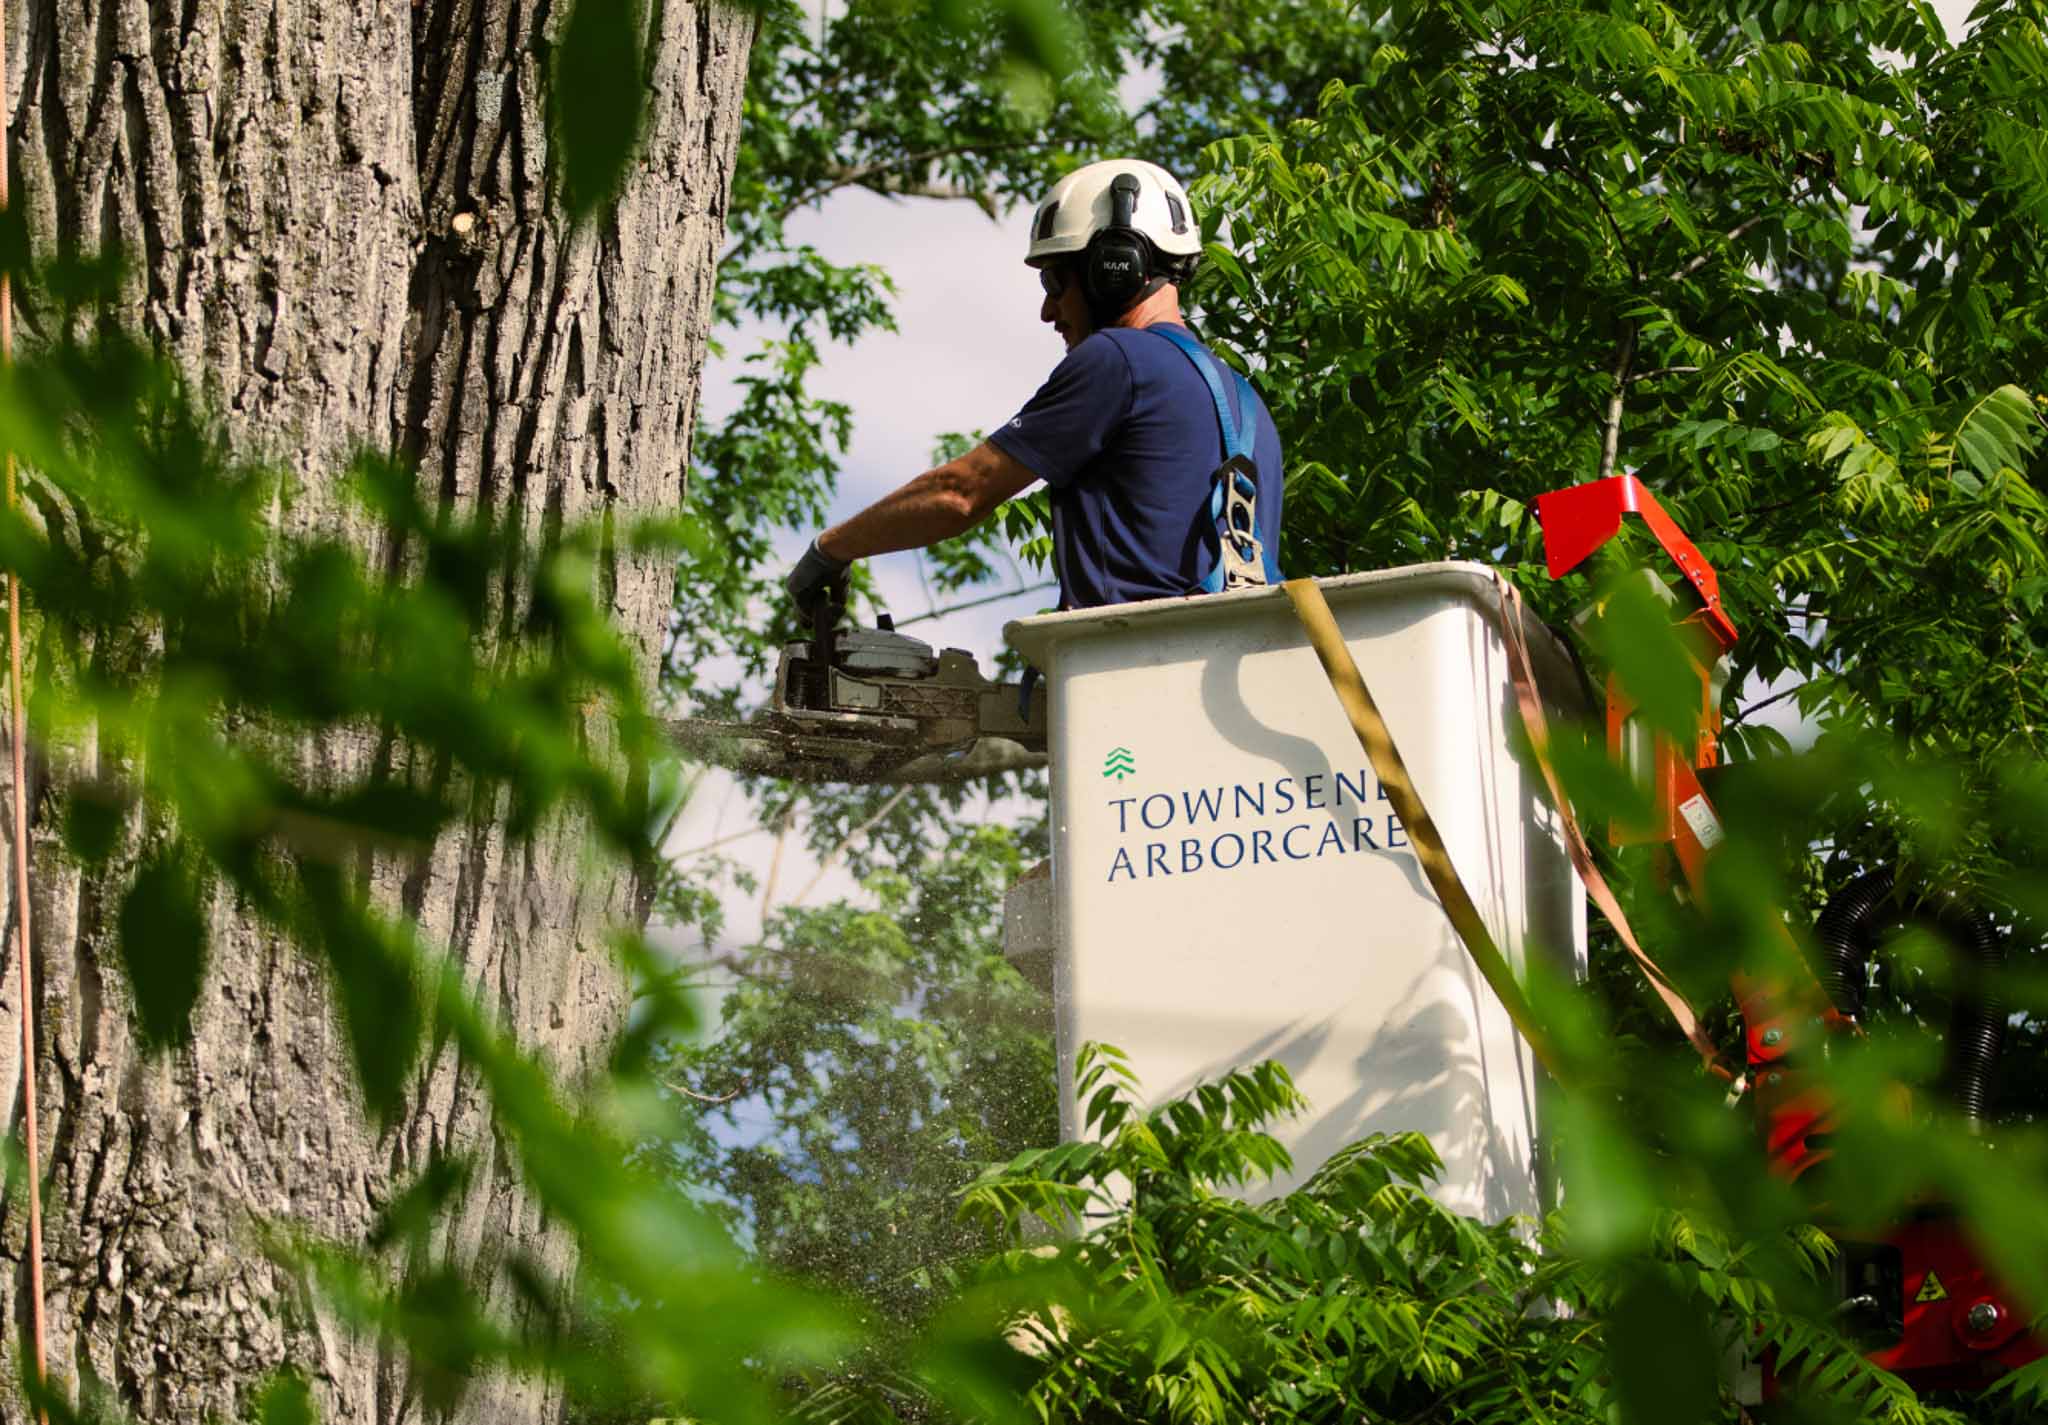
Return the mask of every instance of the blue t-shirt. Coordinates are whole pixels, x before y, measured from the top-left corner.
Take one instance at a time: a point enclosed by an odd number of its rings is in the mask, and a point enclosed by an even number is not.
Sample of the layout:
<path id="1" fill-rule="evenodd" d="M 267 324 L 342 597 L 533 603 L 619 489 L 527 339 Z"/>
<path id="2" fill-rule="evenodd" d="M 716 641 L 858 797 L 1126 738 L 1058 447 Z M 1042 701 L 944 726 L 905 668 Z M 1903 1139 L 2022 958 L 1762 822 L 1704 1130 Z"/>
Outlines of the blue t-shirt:
<path id="1" fill-rule="evenodd" d="M 1054 523 L 1054 558 L 1065 608 L 1090 607 L 1196 593 L 1218 558 L 1216 522 L 1211 514 L 1212 477 L 1225 456 L 1214 400 L 1192 361 L 1166 337 L 1145 329 L 1109 328 L 1093 333 L 1071 350 L 1017 416 L 989 436 L 990 442 L 1023 464 L 1050 486 Z M 1261 405 L 1253 450 L 1258 472 L 1257 529 L 1266 552 L 1276 553 L 1281 517 L 1281 451 L 1278 433 Z M 1218 359 L 1235 422 L 1243 429 L 1236 384 Z"/>

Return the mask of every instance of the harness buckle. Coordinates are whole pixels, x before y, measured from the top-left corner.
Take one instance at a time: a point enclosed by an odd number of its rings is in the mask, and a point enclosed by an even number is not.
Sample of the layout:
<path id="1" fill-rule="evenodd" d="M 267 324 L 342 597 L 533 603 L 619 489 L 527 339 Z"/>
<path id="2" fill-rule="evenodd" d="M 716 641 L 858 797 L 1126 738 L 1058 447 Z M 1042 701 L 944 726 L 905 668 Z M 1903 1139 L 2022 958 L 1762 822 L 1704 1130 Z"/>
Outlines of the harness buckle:
<path id="1" fill-rule="evenodd" d="M 1219 523 L 1219 559 L 1223 574 L 1222 589 L 1227 590 L 1248 587 L 1265 587 L 1268 583 L 1264 550 L 1257 532 L 1256 502 L 1257 496 L 1256 467 L 1246 455 L 1234 455 L 1214 473 L 1223 497 L 1222 517 Z"/>

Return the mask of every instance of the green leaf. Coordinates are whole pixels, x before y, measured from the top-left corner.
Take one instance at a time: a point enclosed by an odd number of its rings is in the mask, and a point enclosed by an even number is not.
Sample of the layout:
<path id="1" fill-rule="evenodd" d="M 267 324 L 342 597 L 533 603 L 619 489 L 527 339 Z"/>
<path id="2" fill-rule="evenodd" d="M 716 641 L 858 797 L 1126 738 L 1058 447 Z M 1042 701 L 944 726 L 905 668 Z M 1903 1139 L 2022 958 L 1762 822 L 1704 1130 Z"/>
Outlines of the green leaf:
<path id="1" fill-rule="evenodd" d="M 256 1396 L 255 1425 L 318 1425 L 319 1414 L 314 1406 L 310 1386 L 296 1371 L 286 1370 L 273 1375 L 263 1386 Z"/>
<path id="2" fill-rule="evenodd" d="M 643 42 L 645 19 L 639 0 L 576 0 L 557 48 L 549 92 L 564 207 L 573 221 L 583 221 L 609 206 L 622 187 L 646 118 Z"/>
<path id="3" fill-rule="evenodd" d="M 348 1039 L 357 1080 L 373 1118 L 388 1124 L 402 1111 L 424 1031 L 424 1011 L 400 930 L 383 924 L 331 865 L 308 862 L 299 868 L 306 909 L 305 937 L 320 948 L 327 960 Z"/>
<path id="4" fill-rule="evenodd" d="M 1980 478 L 1990 481 L 2006 469 L 2024 469 L 2026 457 L 2039 445 L 2043 428 L 2025 391 L 2009 383 L 1987 394 L 1973 405 L 1955 431 L 1954 446 Z"/>
<path id="5" fill-rule="evenodd" d="M 1672 737 L 1687 738 L 1693 733 L 1700 700 L 1700 684 L 1676 628 L 1677 620 L 1658 580 L 1642 569 L 1609 584 L 1597 618 L 1589 626 L 1588 635 L 1652 724 Z"/>
<path id="6" fill-rule="evenodd" d="M 374 1251 L 398 1242 L 423 1247 L 437 1220 L 468 1187 L 473 1173 L 470 1159 L 436 1151 L 418 1176 L 380 1211 L 364 1240 Z"/>
<path id="7" fill-rule="evenodd" d="M 63 803 L 63 835 L 66 847 L 81 861 L 95 867 L 107 860 L 121 847 L 133 798 L 117 787 L 85 783 L 73 787 Z"/>
<path id="8" fill-rule="evenodd" d="M 117 921 L 118 952 L 133 996 L 138 1030 L 144 1046 L 155 1053 L 188 1043 L 192 1036 L 191 1016 L 199 998 L 208 957 L 208 928 L 205 910 L 205 889 L 188 849 L 175 840 L 163 846 L 142 865 L 121 903 Z"/>
<path id="9" fill-rule="evenodd" d="M 1679 1292 L 1665 1274 L 1645 1266 L 1632 1271 L 1606 1324 L 1607 1360 L 1615 1380 L 1624 1425 L 1689 1425 L 1714 1419 L 1719 1398 L 1716 1343 L 1700 1301 Z"/>

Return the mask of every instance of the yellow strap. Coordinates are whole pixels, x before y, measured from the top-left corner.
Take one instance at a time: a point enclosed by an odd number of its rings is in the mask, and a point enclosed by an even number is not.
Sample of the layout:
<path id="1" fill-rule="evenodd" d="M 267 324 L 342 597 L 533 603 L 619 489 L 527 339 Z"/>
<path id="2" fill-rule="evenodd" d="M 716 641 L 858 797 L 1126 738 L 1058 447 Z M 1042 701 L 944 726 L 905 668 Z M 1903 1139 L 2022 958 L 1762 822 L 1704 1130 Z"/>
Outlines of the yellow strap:
<path id="1" fill-rule="evenodd" d="M 1401 818 L 1421 865 L 1468 954 L 1540 1064 L 1555 1079 L 1561 1079 L 1559 1060 L 1516 978 L 1495 943 L 1457 873 L 1433 821 L 1415 789 L 1404 763 L 1315 580 L 1303 578 L 1288 581 L 1283 585 L 1360 744 L 1371 761 L 1384 792 Z"/>

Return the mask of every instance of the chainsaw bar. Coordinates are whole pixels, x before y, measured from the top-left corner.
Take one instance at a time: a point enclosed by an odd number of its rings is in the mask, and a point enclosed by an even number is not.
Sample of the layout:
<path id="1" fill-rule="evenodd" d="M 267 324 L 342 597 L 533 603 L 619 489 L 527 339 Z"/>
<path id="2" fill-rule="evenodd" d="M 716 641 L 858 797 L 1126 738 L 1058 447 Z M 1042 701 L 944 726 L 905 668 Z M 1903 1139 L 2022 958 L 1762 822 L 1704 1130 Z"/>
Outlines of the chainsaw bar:
<path id="1" fill-rule="evenodd" d="M 675 740 L 687 753 L 736 771 L 806 781 L 866 782 L 884 780 L 890 773 L 925 754 L 925 749 L 888 739 L 874 740 L 855 728 L 834 734 L 765 712 L 746 722 L 726 723 L 700 719 L 675 720 L 668 725 Z"/>
<path id="2" fill-rule="evenodd" d="M 669 720 L 666 725 L 672 740 L 687 756 L 745 774 L 771 776 L 795 781 L 867 784 L 944 783 L 1046 767 L 1046 751 L 999 737 L 981 737 L 964 751 L 949 753 L 918 752 L 901 761 L 893 748 L 858 745 L 844 739 L 820 738 L 801 729 L 775 728 L 763 716 L 763 720 L 732 723 L 701 719 Z"/>
<path id="3" fill-rule="evenodd" d="M 1043 699 L 1027 701 L 1020 686 L 985 679 L 972 655 L 956 648 L 941 651 L 894 631 L 884 614 L 881 628 L 833 629 L 821 619 L 816 638 L 783 648 L 771 705 L 753 718 L 738 724 L 691 720 L 670 724 L 684 750 L 735 770 L 809 781 L 940 780 L 1042 764 L 1046 733 Z M 922 776 L 906 776 L 914 762 Z"/>

